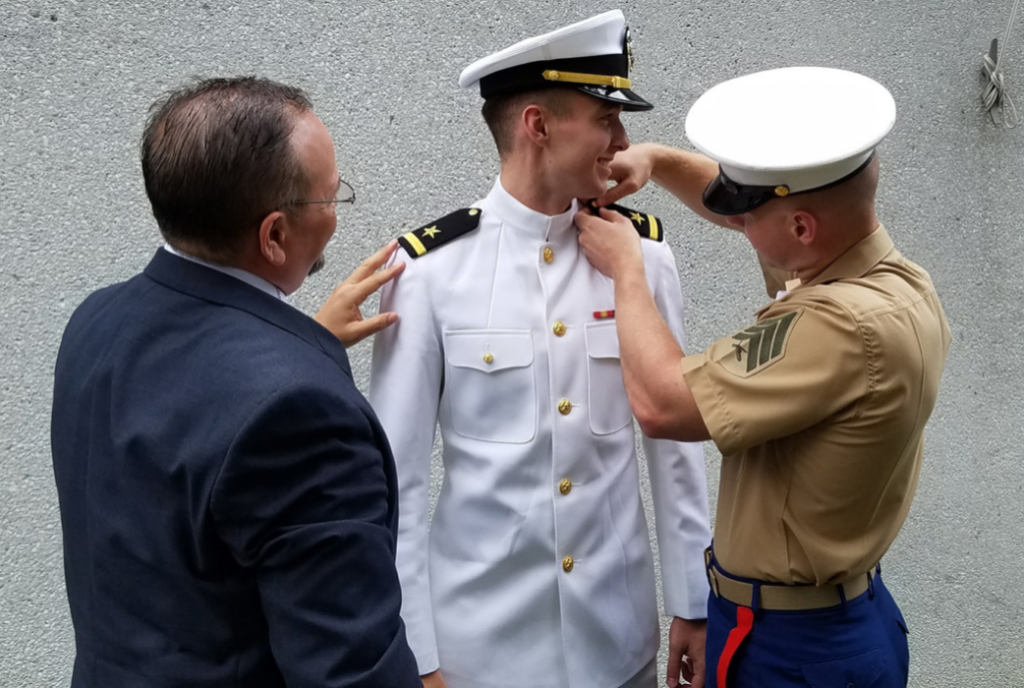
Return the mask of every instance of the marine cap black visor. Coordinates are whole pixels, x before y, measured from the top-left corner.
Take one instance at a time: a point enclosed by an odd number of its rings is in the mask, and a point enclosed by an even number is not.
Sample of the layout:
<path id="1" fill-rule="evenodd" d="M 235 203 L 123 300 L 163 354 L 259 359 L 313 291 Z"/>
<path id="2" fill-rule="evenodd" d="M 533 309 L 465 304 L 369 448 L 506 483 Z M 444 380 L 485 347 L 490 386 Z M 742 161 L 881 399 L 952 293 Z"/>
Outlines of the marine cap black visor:
<path id="1" fill-rule="evenodd" d="M 729 178 L 719 165 L 719 174 L 704 190 L 702 199 L 705 207 L 714 213 L 725 216 L 737 215 L 752 211 L 771 200 L 777 198 L 823 190 L 842 183 L 852 178 L 865 169 L 874 157 L 873 152 L 867 160 L 851 173 L 839 179 L 821 186 L 792 193 L 786 185 L 758 186 L 741 184 Z"/>

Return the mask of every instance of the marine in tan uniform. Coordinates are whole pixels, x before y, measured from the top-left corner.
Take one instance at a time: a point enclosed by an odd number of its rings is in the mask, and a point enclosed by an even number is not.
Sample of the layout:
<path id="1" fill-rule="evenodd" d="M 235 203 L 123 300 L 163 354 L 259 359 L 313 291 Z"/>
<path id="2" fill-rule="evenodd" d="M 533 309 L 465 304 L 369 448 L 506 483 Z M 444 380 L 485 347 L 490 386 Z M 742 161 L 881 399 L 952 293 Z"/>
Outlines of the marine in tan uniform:
<path id="1" fill-rule="evenodd" d="M 715 87 L 696 102 L 687 120 L 687 136 L 707 156 L 654 145 L 635 146 L 616 157 L 614 177 L 620 182 L 598 204 L 613 202 L 653 179 L 710 221 L 742 231 L 758 253 L 773 300 L 758 312 L 756 320 L 697 354 L 685 356 L 667 335 L 646 289 L 634 231 L 611 213 L 577 218 L 583 248 L 594 265 L 613 279 L 623 376 L 634 413 L 647 435 L 685 440 L 713 439 L 723 456 L 714 548 L 708 555 L 710 585 L 707 672 L 709 686 L 906 686 L 908 662 L 905 622 L 878 575 L 880 562 L 906 518 L 921 470 L 924 427 L 933 409 L 951 337 L 929 274 L 900 254 L 873 210 L 879 165 L 873 151 L 895 121 L 895 105 L 885 88 L 861 75 L 821 68 L 793 68 L 750 75 Z M 814 92 L 807 108 L 794 109 L 791 104 Z"/>

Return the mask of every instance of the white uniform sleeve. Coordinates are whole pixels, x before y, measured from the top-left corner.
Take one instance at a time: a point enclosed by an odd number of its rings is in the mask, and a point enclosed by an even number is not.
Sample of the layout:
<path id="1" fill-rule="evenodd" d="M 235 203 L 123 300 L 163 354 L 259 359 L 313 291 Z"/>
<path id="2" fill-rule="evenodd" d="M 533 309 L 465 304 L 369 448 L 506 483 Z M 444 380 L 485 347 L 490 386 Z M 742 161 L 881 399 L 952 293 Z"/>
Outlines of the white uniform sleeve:
<path id="1" fill-rule="evenodd" d="M 711 542 L 709 520 L 706 475 L 702 444 L 650 439 L 644 435 L 642 441 L 649 468 L 657 531 L 666 615 L 690 619 L 706 618 L 708 587 L 704 566 L 704 550 Z M 645 247 L 648 278 L 658 309 L 680 345 L 684 347 L 682 295 L 675 260 L 669 245 L 660 243 Z"/>
<path id="2" fill-rule="evenodd" d="M 439 663 L 431 598 L 428 564 L 428 516 L 431 458 L 443 373 L 443 357 L 440 337 L 437 331 L 422 269 L 414 260 L 409 260 L 405 271 L 393 283 L 383 286 L 379 310 L 397 312 L 400 321 L 376 335 L 373 352 L 369 399 L 385 430 L 396 461 L 399 492 L 399 530 L 397 544 L 397 566 L 403 593 L 402 616 L 407 628 L 408 642 L 416 658 L 421 675 L 439 669 Z M 404 251 L 399 249 L 396 260 L 406 260 Z"/>

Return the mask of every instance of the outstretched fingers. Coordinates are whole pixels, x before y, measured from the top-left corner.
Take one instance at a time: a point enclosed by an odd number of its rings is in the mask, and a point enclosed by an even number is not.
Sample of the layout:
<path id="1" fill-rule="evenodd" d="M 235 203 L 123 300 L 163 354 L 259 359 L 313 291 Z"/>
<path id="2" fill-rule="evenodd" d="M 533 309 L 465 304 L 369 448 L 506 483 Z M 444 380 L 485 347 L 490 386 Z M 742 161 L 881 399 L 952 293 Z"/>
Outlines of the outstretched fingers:
<path id="1" fill-rule="evenodd" d="M 397 249 L 398 245 L 397 239 L 392 239 L 383 247 L 366 258 L 351 274 L 344 282 L 353 283 L 359 282 L 374 274 L 380 268 L 385 265 Z"/>

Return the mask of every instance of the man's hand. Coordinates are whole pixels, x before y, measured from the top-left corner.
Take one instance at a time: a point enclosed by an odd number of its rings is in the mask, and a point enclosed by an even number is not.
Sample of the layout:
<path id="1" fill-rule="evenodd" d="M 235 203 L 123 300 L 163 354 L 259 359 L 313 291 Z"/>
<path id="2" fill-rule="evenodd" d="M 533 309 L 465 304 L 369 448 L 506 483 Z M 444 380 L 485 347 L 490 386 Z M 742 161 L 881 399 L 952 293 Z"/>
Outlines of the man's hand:
<path id="1" fill-rule="evenodd" d="M 314 318 L 319 323 L 334 334 L 346 348 L 398 321 L 398 314 L 387 312 L 364 320 L 360 307 L 365 300 L 382 286 L 399 275 L 405 267 L 404 262 L 377 272 L 389 259 L 398 247 L 397 240 L 393 240 L 363 261 L 350 276 L 338 285 Z"/>
<path id="2" fill-rule="evenodd" d="M 653 173 L 654 161 L 651 153 L 653 147 L 649 144 L 639 144 L 617 152 L 610 166 L 611 172 L 610 179 L 616 182 L 616 186 L 610 188 L 596 200 L 597 205 L 606 206 L 638 191 L 649 181 Z"/>
<path id="3" fill-rule="evenodd" d="M 579 230 L 579 242 L 588 260 L 603 274 L 613 279 L 625 269 L 636 268 L 643 272 L 643 261 L 639 235 L 630 221 L 619 213 L 601 208 L 598 216 L 592 215 L 589 210 L 582 210 L 575 216 L 575 222 Z"/>
<path id="4" fill-rule="evenodd" d="M 705 684 L 705 664 L 706 620 L 693 621 L 675 617 L 672 622 L 669 634 L 669 650 L 666 683 L 671 688 L 679 686 L 680 676 L 696 688 L 703 688 Z"/>
<path id="5" fill-rule="evenodd" d="M 423 684 L 423 688 L 447 688 L 447 685 L 439 669 L 429 674 L 421 676 L 421 679 Z"/>

